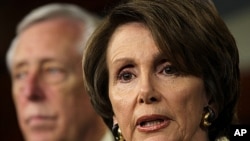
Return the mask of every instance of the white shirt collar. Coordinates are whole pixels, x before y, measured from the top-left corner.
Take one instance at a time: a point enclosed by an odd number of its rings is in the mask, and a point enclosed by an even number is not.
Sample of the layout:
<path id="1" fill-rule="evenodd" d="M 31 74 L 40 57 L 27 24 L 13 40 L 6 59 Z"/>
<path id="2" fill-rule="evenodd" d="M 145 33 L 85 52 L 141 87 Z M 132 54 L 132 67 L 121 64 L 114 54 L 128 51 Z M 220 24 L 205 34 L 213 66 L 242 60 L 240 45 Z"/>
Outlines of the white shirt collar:
<path id="1" fill-rule="evenodd" d="M 101 140 L 102 141 L 114 141 L 114 138 L 110 130 L 107 130 L 105 134 Z"/>

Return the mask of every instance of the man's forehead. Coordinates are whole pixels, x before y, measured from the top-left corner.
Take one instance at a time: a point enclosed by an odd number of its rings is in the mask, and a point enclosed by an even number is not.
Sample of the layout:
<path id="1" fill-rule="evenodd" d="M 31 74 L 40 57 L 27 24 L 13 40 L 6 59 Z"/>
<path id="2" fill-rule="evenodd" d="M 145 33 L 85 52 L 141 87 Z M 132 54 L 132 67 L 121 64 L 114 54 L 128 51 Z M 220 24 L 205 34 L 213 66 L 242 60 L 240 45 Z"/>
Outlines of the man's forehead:
<path id="1" fill-rule="evenodd" d="M 35 24 L 27 28 L 20 33 L 16 44 L 16 48 L 14 50 L 13 60 L 12 60 L 15 64 L 25 64 L 29 63 L 29 61 L 33 60 L 38 62 L 42 60 L 59 60 L 63 62 L 72 61 L 76 58 L 81 58 L 78 48 L 81 36 L 79 29 L 77 32 L 75 29 L 75 25 L 73 25 L 67 29 L 64 29 L 67 27 L 59 27 L 56 25 L 64 25 L 59 23 L 69 22 L 63 19 L 56 19 L 54 20 L 50 20 Z"/>

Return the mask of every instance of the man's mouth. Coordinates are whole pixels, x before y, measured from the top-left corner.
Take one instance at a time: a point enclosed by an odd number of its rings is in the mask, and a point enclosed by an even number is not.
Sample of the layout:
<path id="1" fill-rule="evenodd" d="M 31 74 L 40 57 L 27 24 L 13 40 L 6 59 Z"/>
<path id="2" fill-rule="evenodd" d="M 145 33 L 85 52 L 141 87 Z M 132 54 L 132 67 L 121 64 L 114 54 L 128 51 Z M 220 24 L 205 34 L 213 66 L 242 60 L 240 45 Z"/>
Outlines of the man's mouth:
<path id="1" fill-rule="evenodd" d="M 27 122 L 29 125 L 34 127 L 39 126 L 51 125 L 52 124 L 55 122 L 56 118 L 55 116 L 47 116 L 38 115 L 34 116 L 29 117 L 28 121 L 27 119 Z"/>

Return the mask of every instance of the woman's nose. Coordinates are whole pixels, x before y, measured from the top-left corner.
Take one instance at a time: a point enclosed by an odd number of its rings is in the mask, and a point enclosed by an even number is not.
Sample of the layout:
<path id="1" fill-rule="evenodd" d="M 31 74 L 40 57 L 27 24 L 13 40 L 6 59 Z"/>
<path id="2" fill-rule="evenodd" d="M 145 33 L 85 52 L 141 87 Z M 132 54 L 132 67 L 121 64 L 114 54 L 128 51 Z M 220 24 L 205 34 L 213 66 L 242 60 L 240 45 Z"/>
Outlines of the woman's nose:
<path id="1" fill-rule="evenodd" d="M 139 86 L 140 85 L 138 97 L 138 102 L 141 103 L 148 104 L 158 102 L 160 101 L 160 94 L 158 94 L 156 89 L 155 88 L 153 80 L 149 77 L 145 77 L 141 79 L 140 78 L 140 82 Z"/>

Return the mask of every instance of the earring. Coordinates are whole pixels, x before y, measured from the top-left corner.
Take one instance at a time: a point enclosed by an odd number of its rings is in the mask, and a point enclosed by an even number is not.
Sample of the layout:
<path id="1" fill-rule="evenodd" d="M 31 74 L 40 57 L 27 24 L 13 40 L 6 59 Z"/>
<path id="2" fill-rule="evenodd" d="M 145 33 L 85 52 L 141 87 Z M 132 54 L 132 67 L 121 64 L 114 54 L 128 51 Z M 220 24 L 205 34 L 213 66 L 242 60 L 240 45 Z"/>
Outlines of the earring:
<path id="1" fill-rule="evenodd" d="M 114 124 L 112 128 L 112 132 L 115 139 L 115 141 L 125 141 L 122 134 L 118 124 Z"/>
<path id="2" fill-rule="evenodd" d="M 213 109 L 208 106 L 204 108 L 204 112 L 202 122 L 203 127 L 207 128 L 211 125 L 213 120 L 214 120 L 216 116 L 215 115 L 215 111 L 214 113 Z"/>

